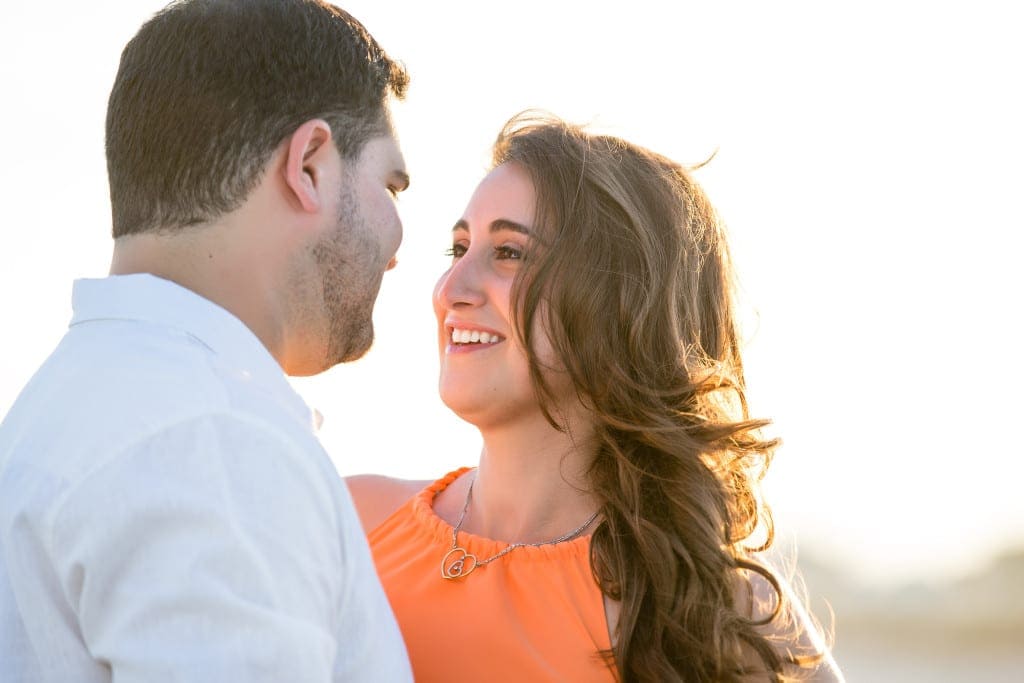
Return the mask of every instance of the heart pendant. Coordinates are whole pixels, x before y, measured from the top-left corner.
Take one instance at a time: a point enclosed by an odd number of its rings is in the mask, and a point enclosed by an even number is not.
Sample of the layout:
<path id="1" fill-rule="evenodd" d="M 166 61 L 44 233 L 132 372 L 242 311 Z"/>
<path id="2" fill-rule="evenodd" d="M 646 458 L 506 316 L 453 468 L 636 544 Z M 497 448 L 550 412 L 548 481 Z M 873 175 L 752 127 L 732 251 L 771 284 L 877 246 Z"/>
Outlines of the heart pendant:
<path id="1" fill-rule="evenodd" d="M 456 579 L 464 577 L 471 573 L 478 565 L 476 556 L 467 552 L 466 550 L 460 547 L 454 547 L 447 553 L 442 560 L 441 567 L 441 574 L 444 579 Z"/>

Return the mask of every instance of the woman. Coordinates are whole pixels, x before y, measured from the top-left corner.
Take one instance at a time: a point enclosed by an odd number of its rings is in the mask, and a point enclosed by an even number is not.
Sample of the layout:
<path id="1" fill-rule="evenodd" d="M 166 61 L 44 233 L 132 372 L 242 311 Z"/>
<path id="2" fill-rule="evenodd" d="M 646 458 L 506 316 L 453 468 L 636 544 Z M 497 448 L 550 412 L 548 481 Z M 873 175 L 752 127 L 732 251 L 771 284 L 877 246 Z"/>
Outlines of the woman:
<path id="1" fill-rule="evenodd" d="M 481 182 L 452 232 L 452 262 L 433 292 L 441 355 L 440 393 L 447 406 L 480 430 L 484 444 L 478 467 L 461 469 L 430 485 L 368 476 L 349 481 L 384 585 L 402 629 L 418 680 L 701 681 L 776 680 L 802 674 L 832 681 L 840 676 L 779 580 L 755 558 L 771 541 L 771 522 L 760 501 L 758 483 L 776 443 L 757 435 L 767 422 L 748 418 L 726 243 L 711 205 L 683 167 L 663 157 L 613 137 L 597 136 L 555 119 L 520 115 L 507 124 L 495 144 L 493 169 Z M 753 551 L 747 547 L 755 536 L 768 539 Z"/>

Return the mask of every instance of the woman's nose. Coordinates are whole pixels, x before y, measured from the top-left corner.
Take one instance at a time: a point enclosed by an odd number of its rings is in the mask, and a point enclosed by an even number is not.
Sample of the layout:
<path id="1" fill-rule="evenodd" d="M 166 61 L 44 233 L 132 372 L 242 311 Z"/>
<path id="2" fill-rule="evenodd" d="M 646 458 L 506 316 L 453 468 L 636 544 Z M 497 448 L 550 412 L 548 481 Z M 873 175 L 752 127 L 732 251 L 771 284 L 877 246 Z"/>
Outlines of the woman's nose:
<path id="1" fill-rule="evenodd" d="M 479 306 L 485 301 L 481 268 L 478 260 L 467 254 L 452 263 L 448 271 L 441 276 L 435 289 L 435 302 L 443 307 L 451 309 L 465 306 Z"/>

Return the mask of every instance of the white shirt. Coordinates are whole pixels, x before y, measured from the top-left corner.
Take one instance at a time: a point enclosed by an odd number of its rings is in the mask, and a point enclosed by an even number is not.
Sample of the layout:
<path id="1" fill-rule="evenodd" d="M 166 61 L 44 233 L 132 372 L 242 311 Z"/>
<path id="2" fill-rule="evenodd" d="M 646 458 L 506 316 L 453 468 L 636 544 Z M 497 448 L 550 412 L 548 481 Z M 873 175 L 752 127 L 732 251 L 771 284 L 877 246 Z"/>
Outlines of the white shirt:
<path id="1" fill-rule="evenodd" d="M 25 388 L 0 427 L 0 680 L 5 683 L 68 682 L 83 683 L 234 682 L 409 681 L 411 672 L 401 636 L 376 574 L 348 491 L 316 438 L 311 411 L 292 389 L 278 364 L 243 323 L 216 305 L 175 284 L 149 275 L 131 275 L 75 282 L 71 328 L 54 352 Z"/>

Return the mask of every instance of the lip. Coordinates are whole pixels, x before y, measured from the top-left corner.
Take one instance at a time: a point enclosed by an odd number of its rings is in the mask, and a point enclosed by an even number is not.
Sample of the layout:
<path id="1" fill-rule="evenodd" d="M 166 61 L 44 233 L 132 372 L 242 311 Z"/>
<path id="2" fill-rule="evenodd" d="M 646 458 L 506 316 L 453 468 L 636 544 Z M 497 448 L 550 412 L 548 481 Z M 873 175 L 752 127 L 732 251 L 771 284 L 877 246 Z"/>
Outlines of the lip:
<path id="1" fill-rule="evenodd" d="M 444 323 L 445 345 L 445 353 L 450 354 L 461 354 L 478 352 L 488 350 L 506 341 L 506 336 L 491 328 L 463 321 L 448 319 Z M 469 344 L 456 344 L 451 341 L 452 331 L 457 328 L 461 330 L 476 331 L 501 338 L 497 341 L 484 344 L 477 343 Z"/>

